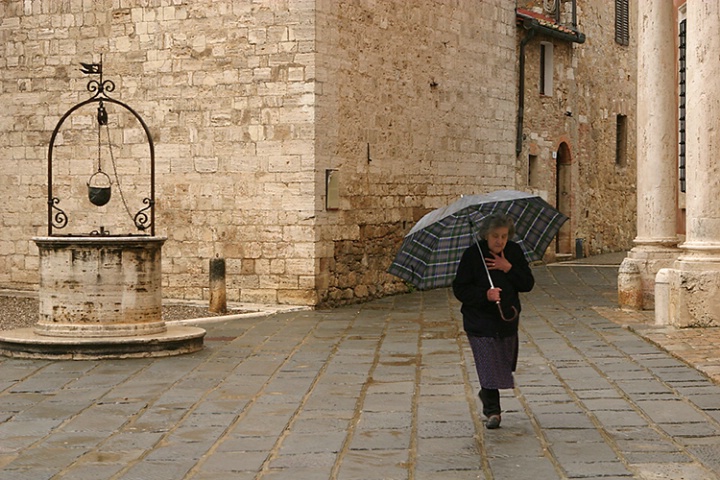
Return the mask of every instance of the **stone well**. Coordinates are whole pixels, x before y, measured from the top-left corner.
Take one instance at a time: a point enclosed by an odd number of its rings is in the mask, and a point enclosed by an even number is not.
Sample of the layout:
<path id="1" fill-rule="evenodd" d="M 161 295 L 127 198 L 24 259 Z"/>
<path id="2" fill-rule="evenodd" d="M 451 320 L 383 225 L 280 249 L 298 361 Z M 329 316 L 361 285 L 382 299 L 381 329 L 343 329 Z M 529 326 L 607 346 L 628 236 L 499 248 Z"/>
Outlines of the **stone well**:
<path id="1" fill-rule="evenodd" d="M 90 76 L 87 87 L 92 96 L 69 109 L 59 120 L 50 138 L 48 153 L 48 185 L 47 198 L 48 236 L 33 238 L 40 256 L 39 317 L 35 327 L 0 332 L 0 354 L 15 357 L 76 359 L 97 358 L 152 357 L 194 352 L 202 348 L 205 330 L 195 327 L 167 326 L 162 319 L 162 279 L 161 250 L 166 238 L 155 236 L 155 164 L 154 145 L 148 126 L 136 111 L 126 104 L 109 96 L 115 89 L 114 81 L 103 79 L 102 55 L 100 63 L 81 63 L 81 71 Z M 97 158 L 90 162 L 92 172 L 86 182 L 89 204 L 79 203 L 75 207 L 124 207 L 140 234 L 112 235 L 102 226 L 88 233 L 60 235 L 52 231 L 67 228 L 72 216 L 63 210 L 61 199 L 53 193 L 53 156 L 54 146 L 62 125 L 75 112 L 86 106 L 96 106 Z M 149 193 L 142 201 L 142 207 L 133 215 L 123 195 L 109 130 L 111 124 L 107 107 L 111 105 L 132 115 L 143 129 L 148 143 L 149 163 Z M 102 129 L 108 130 L 105 146 L 115 183 L 113 187 L 111 177 L 102 170 Z M 116 189 L 121 201 L 110 205 L 112 187 Z"/>
<path id="2" fill-rule="evenodd" d="M 154 357 L 194 352 L 202 349 L 205 330 L 196 327 L 176 326 L 168 327 L 162 319 L 161 252 L 165 237 L 135 236 L 86 236 L 80 237 L 69 236 L 65 237 L 38 237 L 33 239 L 40 250 L 39 320 L 34 328 L 19 329 L 0 333 L 0 353 L 9 356 L 31 358 L 99 358 Z"/>

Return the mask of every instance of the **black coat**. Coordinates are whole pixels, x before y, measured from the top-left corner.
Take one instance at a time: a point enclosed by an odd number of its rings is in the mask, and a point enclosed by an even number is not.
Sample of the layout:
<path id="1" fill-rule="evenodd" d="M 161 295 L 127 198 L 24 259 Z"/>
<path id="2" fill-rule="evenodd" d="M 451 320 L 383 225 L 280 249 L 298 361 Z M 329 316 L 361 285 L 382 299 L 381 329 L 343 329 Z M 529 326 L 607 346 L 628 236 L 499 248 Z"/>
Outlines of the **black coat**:
<path id="1" fill-rule="evenodd" d="M 517 334 L 518 328 L 518 318 L 511 322 L 504 321 L 501 317 L 496 303 L 487 300 L 487 292 L 491 287 L 483 263 L 483 258 L 491 258 L 486 240 L 481 240 L 480 245 L 484 253 L 482 258 L 478 246 L 474 244 L 463 253 L 452 287 L 455 297 L 462 303 L 463 325 L 468 334 L 485 337 L 505 337 Z M 508 274 L 496 269 L 490 271 L 494 286 L 501 289 L 501 305 L 506 318 L 513 316 L 512 305 L 518 313 L 522 310 L 518 292 L 529 292 L 534 287 L 534 277 L 520 246 L 516 242 L 508 241 L 504 250 L 504 256 L 512 266 Z"/>

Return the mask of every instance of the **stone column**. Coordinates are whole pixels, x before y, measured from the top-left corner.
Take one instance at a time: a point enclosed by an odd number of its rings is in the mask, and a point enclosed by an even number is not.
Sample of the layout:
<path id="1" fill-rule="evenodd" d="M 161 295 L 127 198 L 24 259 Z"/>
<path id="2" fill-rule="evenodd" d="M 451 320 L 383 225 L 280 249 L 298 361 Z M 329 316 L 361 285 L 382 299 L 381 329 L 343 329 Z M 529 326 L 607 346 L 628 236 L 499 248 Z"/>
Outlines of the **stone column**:
<path id="1" fill-rule="evenodd" d="M 677 247 L 677 143 L 675 65 L 674 9 L 673 2 L 665 0 L 645 0 L 638 3 L 638 61 L 637 84 L 637 236 L 634 241 L 635 246 L 624 260 L 618 279 L 619 292 L 627 292 L 639 284 L 633 279 L 626 279 L 622 272 L 638 270 L 641 278 L 642 304 L 623 304 L 623 298 L 636 298 L 638 295 L 619 295 L 620 307 L 652 309 L 654 305 L 654 281 L 658 270 L 672 265 L 679 253 Z"/>
<path id="2" fill-rule="evenodd" d="M 720 135 L 720 60 L 717 53 L 720 49 L 720 2 L 687 2 L 687 75 L 686 160 L 687 186 L 686 199 L 687 233 L 682 254 L 676 263 L 670 282 L 670 323 L 679 326 L 720 326 L 720 200 Z"/>

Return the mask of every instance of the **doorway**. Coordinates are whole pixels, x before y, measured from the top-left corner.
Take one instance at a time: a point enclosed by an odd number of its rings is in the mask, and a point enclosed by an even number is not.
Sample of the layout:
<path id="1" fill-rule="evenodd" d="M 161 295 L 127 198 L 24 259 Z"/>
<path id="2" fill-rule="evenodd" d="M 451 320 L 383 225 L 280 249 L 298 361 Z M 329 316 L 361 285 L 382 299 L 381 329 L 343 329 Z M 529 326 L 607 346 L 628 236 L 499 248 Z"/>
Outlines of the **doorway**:
<path id="1" fill-rule="evenodd" d="M 567 143 L 563 142 L 558 147 L 556 158 L 556 208 L 570 219 L 561 228 L 558 234 L 556 244 L 556 253 L 559 255 L 572 255 L 572 230 L 571 225 L 572 221 L 571 217 L 572 199 L 571 164 L 571 155 Z"/>

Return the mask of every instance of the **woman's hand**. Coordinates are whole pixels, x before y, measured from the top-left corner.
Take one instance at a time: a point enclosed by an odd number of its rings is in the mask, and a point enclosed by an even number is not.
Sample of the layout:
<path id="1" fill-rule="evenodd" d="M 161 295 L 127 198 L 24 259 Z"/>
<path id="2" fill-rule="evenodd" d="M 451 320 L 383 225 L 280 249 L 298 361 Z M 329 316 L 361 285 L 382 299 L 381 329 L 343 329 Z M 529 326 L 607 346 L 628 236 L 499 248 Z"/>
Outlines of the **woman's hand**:
<path id="1" fill-rule="evenodd" d="M 509 272 L 512 266 L 509 262 L 504 256 L 504 251 L 499 255 L 490 252 L 493 258 L 485 258 L 486 264 L 489 270 L 500 270 L 505 273 Z"/>
<path id="2" fill-rule="evenodd" d="M 501 288 L 492 288 L 488 290 L 486 295 L 488 300 L 495 303 L 500 302 L 500 294 L 502 290 Z"/>

